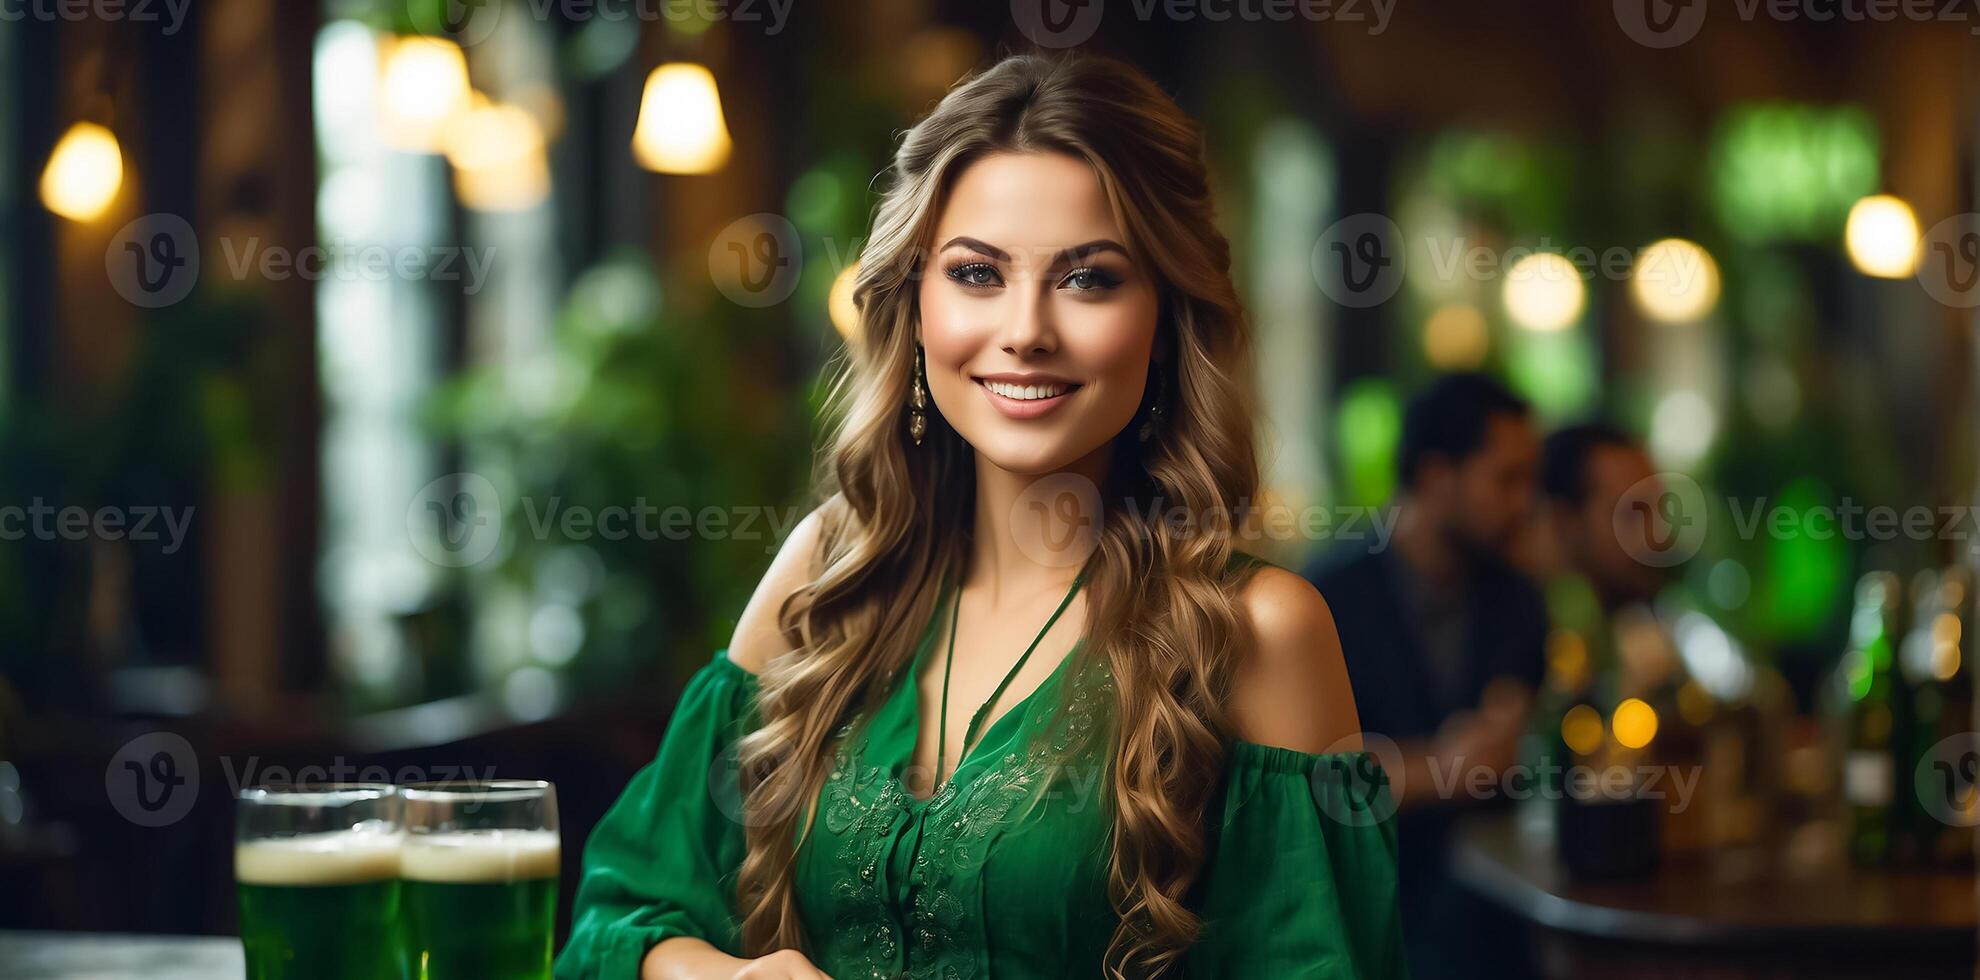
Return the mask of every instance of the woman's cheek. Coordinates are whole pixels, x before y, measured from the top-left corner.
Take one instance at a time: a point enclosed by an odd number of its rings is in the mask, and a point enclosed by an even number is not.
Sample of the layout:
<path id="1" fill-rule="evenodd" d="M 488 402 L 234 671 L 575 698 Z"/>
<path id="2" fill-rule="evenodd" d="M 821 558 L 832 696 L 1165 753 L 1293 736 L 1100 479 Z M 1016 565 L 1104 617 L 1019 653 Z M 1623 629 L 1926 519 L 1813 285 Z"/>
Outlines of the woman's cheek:
<path id="1" fill-rule="evenodd" d="M 1109 420 L 1129 418 L 1140 407 L 1153 348 L 1155 310 L 1152 302 L 1124 302 L 1092 306 L 1079 312 L 1076 335 L 1085 341 L 1080 361 L 1090 372 L 1106 378 L 1105 388 L 1110 394 L 1105 413 Z"/>
<path id="2" fill-rule="evenodd" d="M 919 304 L 921 341 L 926 359 L 925 365 L 931 394 L 938 399 L 938 410 L 948 407 L 945 415 L 959 407 L 963 387 L 959 373 L 962 365 L 970 359 L 983 328 L 982 320 L 986 313 L 942 289 L 938 283 L 923 288 Z"/>
<path id="3" fill-rule="evenodd" d="M 967 338 L 981 326 L 979 322 L 989 316 L 989 308 L 980 299 L 959 295 L 958 290 L 942 281 L 931 280 L 924 283 L 919 293 L 919 308 L 923 344 L 932 356 L 938 347 L 948 354 L 967 343 Z"/>

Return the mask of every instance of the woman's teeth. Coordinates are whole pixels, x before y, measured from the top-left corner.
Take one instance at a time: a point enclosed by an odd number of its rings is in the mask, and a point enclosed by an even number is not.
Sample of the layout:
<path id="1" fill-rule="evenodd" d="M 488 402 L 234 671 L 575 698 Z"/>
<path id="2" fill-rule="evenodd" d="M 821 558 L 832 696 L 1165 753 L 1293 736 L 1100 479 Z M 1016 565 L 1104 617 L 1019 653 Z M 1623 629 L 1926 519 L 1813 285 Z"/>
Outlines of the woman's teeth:
<path id="1" fill-rule="evenodd" d="M 1036 400 L 1056 397 L 1069 391 L 1072 386 L 1065 384 L 1019 385 L 996 381 L 984 380 L 983 384 L 994 393 L 1016 400 Z"/>

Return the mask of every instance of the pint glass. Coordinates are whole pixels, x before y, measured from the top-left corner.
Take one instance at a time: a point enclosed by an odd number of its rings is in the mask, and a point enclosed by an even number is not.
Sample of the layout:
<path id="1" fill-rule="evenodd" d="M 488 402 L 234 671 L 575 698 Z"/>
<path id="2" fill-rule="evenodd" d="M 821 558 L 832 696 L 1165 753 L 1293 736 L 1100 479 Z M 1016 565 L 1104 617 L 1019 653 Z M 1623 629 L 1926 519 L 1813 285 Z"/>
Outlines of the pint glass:
<path id="1" fill-rule="evenodd" d="M 407 831 L 401 864 L 403 899 L 415 976 L 421 980 L 537 980 L 550 977 L 560 851 L 554 786 L 544 781 L 498 781 L 413 784 L 402 788 Z"/>
<path id="2" fill-rule="evenodd" d="M 320 786 L 262 787 L 243 789 L 238 799 L 235 862 L 241 932 L 249 980 L 402 980 L 407 969 L 400 917 L 400 848 L 402 839 L 400 799 L 394 787 L 382 784 L 333 784 Z"/>

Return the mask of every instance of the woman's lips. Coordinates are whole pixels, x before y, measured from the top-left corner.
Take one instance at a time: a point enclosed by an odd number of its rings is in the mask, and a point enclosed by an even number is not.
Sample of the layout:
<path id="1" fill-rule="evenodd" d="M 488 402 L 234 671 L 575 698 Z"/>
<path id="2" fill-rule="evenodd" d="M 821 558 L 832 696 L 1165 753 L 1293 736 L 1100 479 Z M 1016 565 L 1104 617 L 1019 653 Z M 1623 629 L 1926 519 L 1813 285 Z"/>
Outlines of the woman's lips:
<path id="1" fill-rule="evenodd" d="M 974 380 L 992 406 L 1007 417 L 1015 419 L 1030 419 L 1042 416 L 1053 411 L 1065 402 L 1083 386 L 1070 384 L 1062 394 L 1044 398 L 1026 399 L 1014 398 L 994 391 L 980 378 Z"/>

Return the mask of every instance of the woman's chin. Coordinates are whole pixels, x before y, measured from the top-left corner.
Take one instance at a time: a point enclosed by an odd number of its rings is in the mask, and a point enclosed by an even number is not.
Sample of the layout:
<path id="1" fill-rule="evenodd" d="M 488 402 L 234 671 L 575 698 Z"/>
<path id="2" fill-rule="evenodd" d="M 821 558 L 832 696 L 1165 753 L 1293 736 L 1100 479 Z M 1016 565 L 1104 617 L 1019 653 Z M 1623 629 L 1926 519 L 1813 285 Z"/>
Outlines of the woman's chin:
<path id="1" fill-rule="evenodd" d="M 1042 476 L 1065 469 L 1079 458 L 1079 454 L 1059 452 L 1032 446 L 978 446 L 977 453 L 982 459 L 998 469 L 1018 476 Z"/>
<path id="2" fill-rule="evenodd" d="M 968 440 L 981 458 L 1002 471 L 1021 476 L 1043 476 L 1070 469 L 1109 441 L 1103 439 L 1088 445 L 1089 440 L 1076 441 L 1056 434 L 995 432 L 986 434 L 982 440 Z"/>

